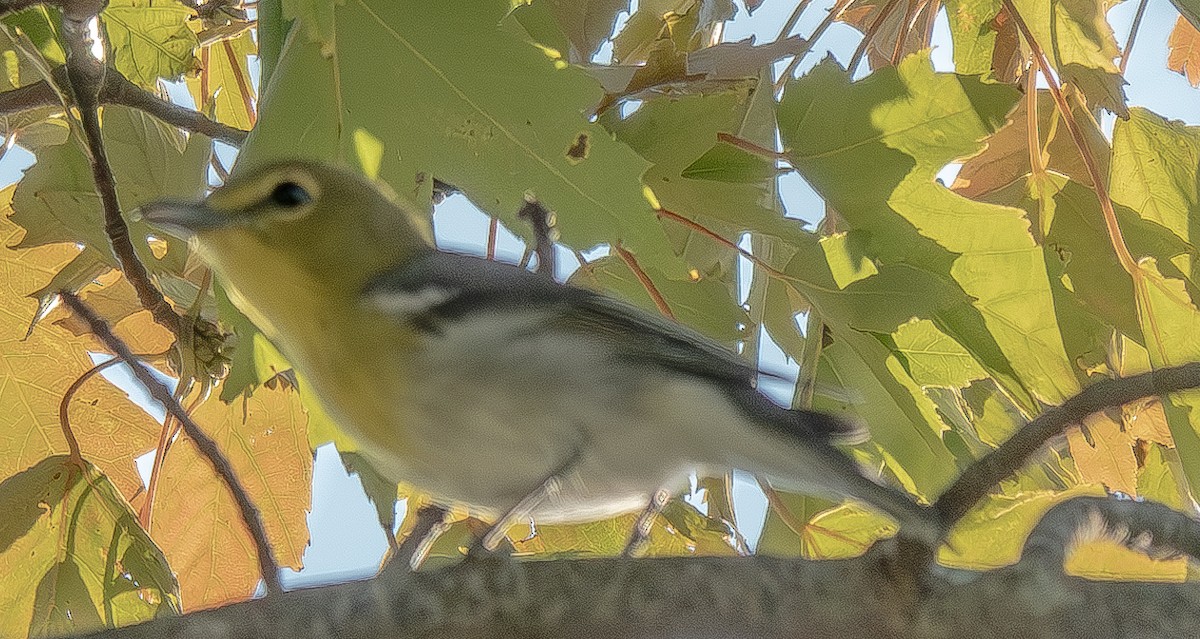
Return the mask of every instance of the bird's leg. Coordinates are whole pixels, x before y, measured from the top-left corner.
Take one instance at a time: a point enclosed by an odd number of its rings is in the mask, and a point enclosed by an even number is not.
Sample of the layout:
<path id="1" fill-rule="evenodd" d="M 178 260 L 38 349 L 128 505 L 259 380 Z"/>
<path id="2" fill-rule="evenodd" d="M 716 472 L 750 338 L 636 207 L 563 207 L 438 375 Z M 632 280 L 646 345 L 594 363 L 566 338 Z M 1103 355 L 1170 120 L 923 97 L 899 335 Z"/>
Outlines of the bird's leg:
<path id="1" fill-rule="evenodd" d="M 671 495 L 667 490 L 660 489 L 654 493 L 645 508 L 637 518 L 630 536 L 622 552 L 622 557 L 632 557 L 641 549 L 648 539 L 654 520 L 663 510 Z"/>
<path id="2" fill-rule="evenodd" d="M 528 517 L 546 498 L 559 492 L 561 488 L 561 481 L 576 465 L 582 456 L 583 446 L 579 444 L 561 464 L 553 469 L 539 485 L 499 518 L 486 534 L 479 539 L 468 552 L 468 556 L 479 552 L 492 553 L 504 537 L 509 527 L 521 518 Z"/>

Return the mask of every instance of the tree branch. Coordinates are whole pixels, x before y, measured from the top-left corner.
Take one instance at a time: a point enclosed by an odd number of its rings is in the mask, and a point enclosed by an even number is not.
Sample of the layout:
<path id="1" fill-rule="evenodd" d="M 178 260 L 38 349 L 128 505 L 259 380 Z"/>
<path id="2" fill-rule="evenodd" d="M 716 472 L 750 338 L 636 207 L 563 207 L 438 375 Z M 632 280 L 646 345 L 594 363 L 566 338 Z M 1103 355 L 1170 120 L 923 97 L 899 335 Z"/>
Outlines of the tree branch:
<path id="1" fill-rule="evenodd" d="M 117 104 L 141 110 L 173 126 L 239 147 L 246 139 L 248 131 L 229 126 L 211 119 L 201 113 L 162 99 L 136 85 L 111 67 L 107 71 L 99 96 L 101 103 Z"/>
<path id="2" fill-rule="evenodd" d="M 935 505 L 949 526 L 956 522 L 1000 481 L 1018 470 L 1048 440 L 1092 413 L 1119 406 L 1144 398 L 1200 387 L 1200 363 L 1191 363 L 1176 367 L 1166 368 L 1124 378 L 1103 380 L 1091 385 L 1059 406 L 1051 407 L 1019 430 L 1008 440 L 966 469 L 954 484 L 940 496 Z"/>
<path id="3" fill-rule="evenodd" d="M 0 93 L 0 114 L 11 115 L 38 108 L 53 106 L 62 107 L 60 96 L 49 82 L 43 80 L 38 82 Z"/>
<path id="4" fill-rule="evenodd" d="M 200 428 L 170 391 L 153 376 L 121 340 L 113 334 L 109 326 L 75 295 L 68 291 L 61 291 L 59 295 L 65 305 L 87 323 L 91 331 L 115 354 L 129 366 L 133 374 L 155 400 L 161 403 L 170 415 L 177 419 L 187 436 L 193 441 L 199 451 L 209 462 L 218 476 L 231 493 L 256 547 L 261 572 L 269 593 L 282 592 L 278 564 L 271 549 L 260 514 L 238 479 L 230 463 L 213 440 Z"/>
<path id="5" fill-rule="evenodd" d="M 472 560 L 448 569 L 412 573 L 390 572 L 383 578 L 300 591 L 91 635 L 97 639 L 250 638 L 487 637 L 835 637 L 945 639 L 967 636 L 1026 638 L 1193 636 L 1200 628 L 1200 588 L 1192 584 L 1097 582 L 1016 566 L 985 573 L 965 572 L 931 582 L 916 603 L 899 604 L 895 590 L 880 574 L 878 556 L 872 553 L 852 560 L 814 561 L 760 557 L 550 560 L 546 561 Z"/>

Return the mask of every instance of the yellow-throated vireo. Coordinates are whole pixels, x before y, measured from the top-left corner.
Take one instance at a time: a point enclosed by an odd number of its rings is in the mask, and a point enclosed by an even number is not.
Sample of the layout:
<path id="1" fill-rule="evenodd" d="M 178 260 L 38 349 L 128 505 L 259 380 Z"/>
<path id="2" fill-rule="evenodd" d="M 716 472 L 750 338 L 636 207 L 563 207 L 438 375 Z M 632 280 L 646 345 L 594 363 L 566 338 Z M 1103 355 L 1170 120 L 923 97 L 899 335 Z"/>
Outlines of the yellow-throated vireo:
<path id="1" fill-rule="evenodd" d="M 850 430 L 841 421 L 820 413 L 781 408 L 756 390 L 756 368 L 697 332 L 613 298 L 556 282 L 518 267 L 435 250 L 428 223 L 359 175 L 315 163 L 290 161 L 236 176 L 200 203 L 158 203 L 141 208 L 144 219 L 168 231 L 194 237 L 200 256 L 217 272 L 233 300 L 295 367 L 325 409 L 361 444 L 363 453 L 390 479 L 412 483 L 441 499 L 473 505 L 486 517 L 511 511 L 552 478 L 557 490 L 529 503 L 527 515 L 538 521 L 578 522 L 643 508 L 659 489 L 679 488 L 691 472 L 750 471 L 783 488 L 857 499 L 898 519 L 902 534 L 935 542 L 942 532 L 937 516 L 902 493 L 869 480 L 834 444 Z"/>

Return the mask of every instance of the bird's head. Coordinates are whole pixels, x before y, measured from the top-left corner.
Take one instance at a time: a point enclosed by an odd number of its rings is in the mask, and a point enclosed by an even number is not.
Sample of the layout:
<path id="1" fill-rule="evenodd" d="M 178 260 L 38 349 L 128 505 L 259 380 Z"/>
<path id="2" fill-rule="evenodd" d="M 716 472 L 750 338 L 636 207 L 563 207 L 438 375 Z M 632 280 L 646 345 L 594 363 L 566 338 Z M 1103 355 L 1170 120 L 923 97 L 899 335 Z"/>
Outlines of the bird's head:
<path id="1" fill-rule="evenodd" d="M 265 260 L 278 260 L 278 266 L 299 269 L 318 282 L 332 277 L 341 285 L 358 285 L 380 271 L 432 246 L 429 223 L 400 204 L 380 187 L 349 171 L 309 161 L 287 161 L 237 175 L 200 202 L 158 202 L 141 207 L 140 216 L 152 225 L 179 236 L 196 238 L 202 256 L 218 271 L 237 279 L 237 274 L 228 272 L 236 263 L 271 270 Z"/>

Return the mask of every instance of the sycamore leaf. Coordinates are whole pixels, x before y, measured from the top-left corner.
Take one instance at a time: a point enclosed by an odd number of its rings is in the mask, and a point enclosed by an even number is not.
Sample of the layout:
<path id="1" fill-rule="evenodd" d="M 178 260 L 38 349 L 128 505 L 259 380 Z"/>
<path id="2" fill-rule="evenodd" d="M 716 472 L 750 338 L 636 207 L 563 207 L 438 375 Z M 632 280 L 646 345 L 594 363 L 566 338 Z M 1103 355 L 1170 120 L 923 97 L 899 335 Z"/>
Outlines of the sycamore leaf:
<path id="1" fill-rule="evenodd" d="M 1085 418 L 1081 427 L 1071 428 L 1066 434 L 1071 453 L 1083 481 L 1102 484 L 1108 491 L 1119 491 L 1131 496 L 1137 496 L 1136 474 L 1138 465 L 1134 455 L 1134 441 L 1130 434 L 1125 432 L 1118 417 L 1107 412 L 1093 413 Z"/>
<path id="2" fill-rule="evenodd" d="M 1200 31 L 1181 15 L 1177 21 L 1168 38 L 1168 53 L 1167 68 L 1186 76 L 1190 84 L 1194 87 L 1200 87 Z"/>
<path id="3" fill-rule="evenodd" d="M 643 192 L 640 177 L 647 164 L 597 124 L 588 122 L 586 113 L 601 97 L 600 88 L 577 68 L 556 68 L 555 61 L 499 25 L 510 5 L 499 0 L 473 0 L 472 9 L 436 2 L 415 13 L 396 3 L 377 0 L 350 0 L 334 8 L 336 35 L 330 56 L 305 38 L 290 38 L 261 102 L 260 119 L 239 158 L 238 171 L 284 156 L 349 161 L 355 157 L 354 140 L 366 132 L 383 146 L 381 177 L 419 210 L 428 210 L 433 177 L 455 185 L 485 211 L 502 217 L 514 230 L 528 228 L 515 215 L 530 195 L 557 213 L 562 242 L 582 248 L 619 240 L 642 258 L 665 252 L 664 235 Z M 585 153 L 575 154 L 582 140 Z"/>
<path id="4" fill-rule="evenodd" d="M 6 249 L 0 257 L 4 284 L 0 289 L 0 342 L 4 342 L 3 359 L 8 362 L 0 376 L 0 449 L 9 453 L 0 457 L 0 477 L 8 477 L 50 455 L 68 451 L 59 423 L 59 406 L 64 393 L 71 383 L 94 365 L 89 353 L 103 350 L 88 336 L 78 337 L 47 322 L 42 322 L 26 337 L 38 303 L 28 297 L 79 254 L 77 248 L 65 244 L 26 249 Z M 154 447 L 160 428 L 122 392 L 99 377 L 82 386 L 70 406 L 71 425 L 87 459 L 95 464 L 125 496 L 132 496 L 142 485 L 132 459 Z M 22 234 L 8 219 L 0 220 L 0 239 L 9 246 Z M 141 330 L 144 315 L 117 329 L 121 336 Z M 11 187 L 3 192 L 6 198 L 11 196 Z"/>
<path id="5" fill-rule="evenodd" d="M 964 162 L 951 187 L 958 193 L 972 199 L 980 199 L 1028 175 L 1031 171 L 1028 130 L 1028 100 L 1022 98 L 1009 116 L 1006 125 L 986 139 L 987 146 L 982 152 Z M 1090 186 L 1091 180 L 1076 145 L 1068 134 L 1057 109 L 1047 91 L 1038 91 L 1038 130 L 1043 146 L 1046 169 L 1062 174 L 1083 185 Z M 1084 126 L 1084 134 L 1100 174 L 1107 175 L 1111 155 L 1105 135 L 1094 127 Z M 1077 121 L 1085 124 L 1091 117 L 1084 109 L 1076 108 L 1074 112 Z"/>
<path id="6" fill-rule="evenodd" d="M 251 597 L 260 579 L 254 546 L 227 489 L 188 438 L 181 436 L 168 451 L 154 499 L 152 532 L 179 578 L 183 604 L 187 610 L 213 607 Z M 211 397 L 195 411 L 193 418 L 215 441 L 229 459 L 235 473 L 260 511 L 271 545 L 281 566 L 299 570 L 309 537 L 306 518 L 311 502 L 312 455 L 307 442 L 307 418 L 295 392 L 262 388 L 252 396 L 227 404 Z"/>
<path id="7" fill-rule="evenodd" d="M 109 105 L 103 112 L 103 136 L 118 185 L 118 195 L 123 210 L 127 212 L 144 203 L 162 198 L 195 199 L 204 192 L 211 142 L 200 135 L 185 136 L 179 131 L 138 110 Z M 77 242 L 97 251 L 110 266 L 117 266 L 103 228 L 102 213 L 85 150 L 73 142 L 40 150 L 38 161 L 18 184 L 13 199 L 13 221 L 28 231 L 18 246 L 28 247 L 61 242 Z M 170 237 L 166 254 L 161 261 L 155 256 L 147 237 L 165 238 L 142 222 L 129 222 L 133 245 L 150 271 L 182 272 L 187 256 L 186 243 Z"/>
<path id="8" fill-rule="evenodd" d="M 1139 264 L 1136 292 L 1138 316 L 1144 335 L 1150 363 L 1156 368 L 1200 361 L 1200 314 L 1183 281 L 1165 276 L 1159 270 L 1157 260 L 1148 257 Z M 1185 476 L 1194 495 L 1200 493 L 1200 391 L 1193 390 L 1169 395 L 1164 398 L 1163 407 Z"/>
<path id="9" fill-rule="evenodd" d="M 541 0 L 541 4 L 546 4 L 570 43 L 571 49 L 567 57 L 572 62 L 589 62 L 612 33 L 618 13 L 628 9 L 630 4 L 629 0 Z"/>
<path id="10" fill-rule="evenodd" d="M 934 5 L 924 4 L 914 15 L 907 12 L 918 5 L 907 1 L 855 0 L 838 16 L 838 20 L 866 35 L 878 21 L 885 7 L 890 11 L 874 30 L 874 34 L 867 50 L 867 60 L 872 70 L 890 64 L 898 42 L 900 59 L 929 46 L 924 37 L 924 26 L 928 20 L 926 12 L 937 9 Z"/>
<path id="11" fill-rule="evenodd" d="M 973 202 L 952 193 L 936 181 L 936 175 L 947 163 L 980 152 L 979 140 L 996 130 L 1016 98 L 1009 89 L 960 76 L 932 73 L 927 54 L 908 58 L 896 68 L 881 69 L 865 80 L 851 85 L 845 71 L 829 61 L 806 76 L 789 84 L 777 113 L 788 160 L 844 219 L 848 227 L 868 233 L 865 255 L 890 265 L 866 283 L 901 267 L 922 277 L 920 282 L 909 276 L 907 308 L 888 308 L 886 312 L 933 320 L 938 328 L 957 341 L 1029 411 L 1036 411 L 1036 401 L 1059 403 L 1079 388 L 1053 313 L 1053 301 L 1042 251 L 1030 234 L 1028 221 L 1021 210 Z M 1006 273 L 1002 279 L 987 274 Z"/>
<path id="12" fill-rule="evenodd" d="M 705 43 L 702 36 L 716 23 L 733 17 L 734 8 L 731 0 L 646 0 L 641 2 L 622 30 L 614 39 L 614 61 L 627 65 L 647 62 L 648 54 L 659 40 L 669 40 L 677 51 L 686 52 L 701 48 Z"/>
<path id="13" fill-rule="evenodd" d="M 214 118 L 231 126 L 247 130 L 253 127 L 256 116 L 253 106 L 255 95 L 255 86 L 249 71 L 248 56 L 257 55 L 257 48 L 249 31 L 244 31 L 235 38 L 218 41 L 200 50 L 200 72 L 187 78 L 187 85 L 196 104 L 201 106 L 201 111 L 209 112 L 210 108 Z"/>
<path id="14" fill-rule="evenodd" d="M 682 171 L 681 176 L 686 178 L 722 182 L 745 183 L 761 182 L 775 177 L 780 171 L 776 166 L 774 161 L 751 153 L 740 148 L 724 142 L 720 142 Z"/>
<path id="15" fill-rule="evenodd" d="M 113 64 L 130 80 L 144 87 L 155 88 L 160 78 L 175 79 L 195 68 L 197 62 L 194 53 L 198 45 L 197 37 L 187 24 L 187 20 L 195 16 L 195 11 L 177 0 L 110 0 L 101 15 L 112 51 Z"/>
<path id="16" fill-rule="evenodd" d="M 116 487 L 92 465 L 78 466 L 65 456 L 52 456 L 0 481 L 0 509 L 6 514 L 0 521 L 0 604 L 6 614 L 0 615 L 0 637 L 76 635 L 180 614 L 179 588 L 162 553 L 138 523 L 136 515 Z"/>

